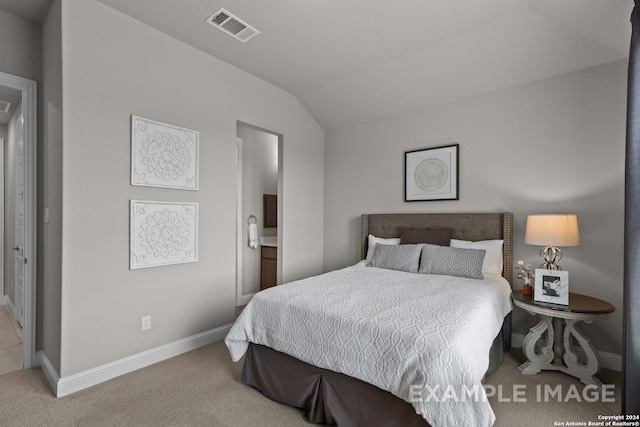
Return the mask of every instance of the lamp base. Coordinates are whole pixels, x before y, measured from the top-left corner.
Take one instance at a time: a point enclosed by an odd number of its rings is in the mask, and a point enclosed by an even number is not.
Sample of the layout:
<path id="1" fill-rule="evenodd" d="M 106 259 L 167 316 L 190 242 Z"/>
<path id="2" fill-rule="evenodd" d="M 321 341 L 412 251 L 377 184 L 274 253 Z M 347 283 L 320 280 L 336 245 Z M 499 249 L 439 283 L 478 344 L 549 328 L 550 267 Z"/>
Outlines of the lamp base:
<path id="1" fill-rule="evenodd" d="M 558 248 L 549 246 L 544 248 L 540 250 L 540 255 L 545 261 L 541 266 L 541 268 L 552 270 L 562 270 L 560 266 L 555 263 L 562 258 L 562 251 Z"/>

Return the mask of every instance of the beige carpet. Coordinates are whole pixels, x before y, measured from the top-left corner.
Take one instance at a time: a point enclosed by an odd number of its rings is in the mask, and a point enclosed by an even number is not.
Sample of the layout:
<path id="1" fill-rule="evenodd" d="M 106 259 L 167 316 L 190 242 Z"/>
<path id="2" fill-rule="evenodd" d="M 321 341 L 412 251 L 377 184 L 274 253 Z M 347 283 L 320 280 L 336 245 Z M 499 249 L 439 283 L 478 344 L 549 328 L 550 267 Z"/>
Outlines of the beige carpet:
<path id="1" fill-rule="evenodd" d="M 239 379 L 243 364 L 231 362 L 226 347 L 219 342 L 143 369 L 60 399 L 54 397 L 40 369 L 23 370 L 0 377 L 0 425 L 7 426 L 260 426 L 308 426 L 297 410 L 268 400 L 258 392 L 242 384 Z M 598 413 L 617 414 L 620 406 L 616 403 L 605 406 L 596 403 L 568 404 L 530 402 L 525 404 L 497 402 L 491 403 L 498 417 L 497 426 L 553 426 L 553 421 L 578 421 L 595 419 Z M 515 368 L 519 362 L 519 352 L 513 351 L 489 383 L 509 388 L 515 383 L 524 383 L 531 387 L 545 383 L 578 383 L 564 374 L 546 373 L 535 376 L 521 376 Z M 611 380 L 620 375 L 607 372 L 601 379 Z"/>
<path id="2" fill-rule="evenodd" d="M 598 421 L 598 415 L 619 415 L 621 410 L 621 398 L 620 394 L 621 378 L 621 373 L 604 369 L 596 376 L 605 384 L 615 386 L 614 395 L 615 402 L 608 403 L 594 402 L 589 402 L 583 397 L 584 387 L 579 380 L 571 376 L 558 372 L 546 371 L 533 375 L 523 375 L 517 370 L 517 366 L 525 360 L 520 349 L 513 349 L 496 372 L 486 380 L 486 385 L 493 385 L 496 389 L 502 384 L 503 399 L 513 398 L 512 385 L 525 385 L 525 394 L 526 402 L 521 403 L 511 402 L 498 402 L 498 395 L 489 399 L 494 410 L 497 420 L 494 427 L 527 426 L 554 426 L 554 422 L 581 421 L 588 424 L 588 421 Z M 554 390 L 559 384 L 563 390 L 558 403 L 558 396 L 553 397 L 549 394 L 548 402 L 544 402 L 545 385 Z M 543 402 L 537 403 L 537 393 L 538 389 Z M 575 394 L 571 394 L 571 385 L 578 394 L 579 402 Z M 590 389 L 588 387 L 586 398 L 591 399 Z"/>

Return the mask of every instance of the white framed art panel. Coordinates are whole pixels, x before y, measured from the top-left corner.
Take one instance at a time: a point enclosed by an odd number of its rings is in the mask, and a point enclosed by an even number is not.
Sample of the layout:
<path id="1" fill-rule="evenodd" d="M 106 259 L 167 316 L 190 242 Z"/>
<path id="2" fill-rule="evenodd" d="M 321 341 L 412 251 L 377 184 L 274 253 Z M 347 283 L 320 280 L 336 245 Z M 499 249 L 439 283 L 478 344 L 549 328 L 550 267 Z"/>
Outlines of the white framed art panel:
<path id="1" fill-rule="evenodd" d="M 569 284 L 568 273 L 567 271 L 543 269 L 535 269 L 535 277 L 534 300 L 537 301 L 563 305 L 569 305 Z"/>
<path id="2" fill-rule="evenodd" d="M 137 269 L 184 263 L 198 262 L 198 203 L 192 203 L 130 200 L 130 269 Z"/>
<path id="3" fill-rule="evenodd" d="M 198 190 L 199 132 L 132 115 L 131 120 L 131 185 L 191 190 Z"/>

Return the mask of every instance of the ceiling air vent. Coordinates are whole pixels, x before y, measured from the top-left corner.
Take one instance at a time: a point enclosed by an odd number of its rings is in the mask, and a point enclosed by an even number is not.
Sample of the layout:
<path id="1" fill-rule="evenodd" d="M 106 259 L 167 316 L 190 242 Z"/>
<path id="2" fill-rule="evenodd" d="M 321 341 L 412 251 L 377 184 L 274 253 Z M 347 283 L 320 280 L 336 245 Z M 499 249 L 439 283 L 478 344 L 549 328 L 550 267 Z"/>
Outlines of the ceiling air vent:
<path id="1" fill-rule="evenodd" d="M 0 101 L 0 113 L 8 113 L 11 107 L 11 103 L 4 101 Z"/>
<path id="2" fill-rule="evenodd" d="M 244 43 L 259 33 L 260 32 L 224 9 L 221 8 L 206 20 L 206 22 L 219 29 L 231 36 Z"/>

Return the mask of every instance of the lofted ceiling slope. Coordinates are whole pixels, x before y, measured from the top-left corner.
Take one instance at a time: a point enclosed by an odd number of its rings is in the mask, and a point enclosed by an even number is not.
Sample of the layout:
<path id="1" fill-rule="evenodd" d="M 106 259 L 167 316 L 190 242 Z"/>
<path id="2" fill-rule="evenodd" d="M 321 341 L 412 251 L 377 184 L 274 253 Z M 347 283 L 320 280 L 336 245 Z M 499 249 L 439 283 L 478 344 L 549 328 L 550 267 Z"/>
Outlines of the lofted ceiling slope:
<path id="1" fill-rule="evenodd" d="M 294 94 L 325 129 L 333 129 L 448 102 L 625 58 L 628 54 L 630 31 L 629 17 L 633 6 L 633 0 L 349 0 L 314 0 L 310 1 L 290 0 L 190 0 L 187 4 L 170 0 L 99 0 L 103 3 Z M 258 36 L 243 44 L 205 24 L 204 20 L 222 6 L 260 31 Z"/>
<path id="2" fill-rule="evenodd" d="M 631 30 L 629 20 L 633 0 L 327 0 L 187 0 L 98 0 L 107 5 L 293 94 L 325 129 L 334 129 L 453 101 L 626 58 L 628 53 Z M 207 24 L 205 20 L 222 7 L 259 30 L 260 34 L 243 44 Z M 42 19 L 51 0 L 0 0 L 0 9 L 36 21 Z"/>

